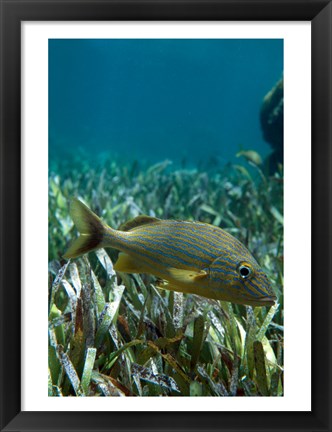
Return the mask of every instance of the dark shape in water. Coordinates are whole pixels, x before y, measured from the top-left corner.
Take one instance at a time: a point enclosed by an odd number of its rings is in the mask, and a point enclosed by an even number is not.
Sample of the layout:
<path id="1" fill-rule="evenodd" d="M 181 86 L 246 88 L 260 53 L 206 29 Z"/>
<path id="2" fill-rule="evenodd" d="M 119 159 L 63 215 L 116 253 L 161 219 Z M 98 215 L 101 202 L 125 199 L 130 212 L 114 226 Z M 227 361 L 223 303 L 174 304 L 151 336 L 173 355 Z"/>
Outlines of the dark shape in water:
<path id="1" fill-rule="evenodd" d="M 273 149 L 273 151 L 266 162 L 269 172 L 272 173 L 276 171 L 278 167 L 278 164 L 283 164 L 283 136 L 284 132 L 283 111 L 283 101 L 284 97 L 283 86 L 283 77 L 277 83 L 266 95 L 263 100 L 260 115 L 261 126 L 263 132 L 264 140 L 270 144 Z"/>

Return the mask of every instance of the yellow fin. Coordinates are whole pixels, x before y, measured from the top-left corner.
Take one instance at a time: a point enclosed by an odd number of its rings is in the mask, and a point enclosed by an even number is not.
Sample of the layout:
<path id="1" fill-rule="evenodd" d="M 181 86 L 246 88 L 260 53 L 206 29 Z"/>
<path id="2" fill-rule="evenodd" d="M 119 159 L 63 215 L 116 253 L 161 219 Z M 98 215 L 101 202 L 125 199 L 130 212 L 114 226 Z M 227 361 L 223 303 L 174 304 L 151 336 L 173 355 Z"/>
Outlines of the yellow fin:
<path id="1" fill-rule="evenodd" d="M 189 283 L 193 283 L 198 281 L 199 280 L 208 276 L 208 273 L 204 270 L 196 271 L 198 270 L 190 270 L 184 269 L 170 268 L 172 269 L 168 269 L 170 276 L 174 279 L 179 281 L 180 282 Z"/>
<path id="2" fill-rule="evenodd" d="M 118 259 L 114 266 L 114 270 L 126 273 L 142 273 L 144 272 L 144 268 L 132 258 L 132 257 L 125 253 L 121 252 L 122 253 L 119 253 Z"/>
<path id="3" fill-rule="evenodd" d="M 99 217 L 95 214 L 84 204 L 76 198 L 71 201 L 70 210 L 70 214 L 78 231 L 81 235 L 71 243 L 69 248 L 64 255 L 65 259 L 75 258 L 81 255 L 102 247 L 102 244 L 106 226 Z"/>
<path id="4" fill-rule="evenodd" d="M 124 231 L 128 231 L 143 225 L 148 224 L 159 222 L 160 222 L 160 219 L 153 217 L 151 217 L 146 215 L 142 215 L 134 218 L 126 222 L 119 227 L 119 230 Z"/>

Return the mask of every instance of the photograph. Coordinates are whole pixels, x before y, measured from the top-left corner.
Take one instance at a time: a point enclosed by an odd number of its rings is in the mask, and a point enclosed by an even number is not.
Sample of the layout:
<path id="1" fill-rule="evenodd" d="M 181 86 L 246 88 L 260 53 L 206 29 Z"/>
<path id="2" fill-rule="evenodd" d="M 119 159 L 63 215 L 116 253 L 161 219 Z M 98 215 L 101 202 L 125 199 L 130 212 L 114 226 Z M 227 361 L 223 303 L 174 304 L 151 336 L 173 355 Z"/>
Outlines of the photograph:
<path id="1" fill-rule="evenodd" d="M 0 1 L 0 431 L 219 432 L 332 432 L 330 409 L 332 383 L 331 362 L 331 236 L 332 0 L 267 0 L 263 2 L 236 0 L 124 0 Z"/>
<path id="2" fill-rule="evenodd" d="M 284 43 L 282 39 L 52 39 L 48 41 L 48 268 L 49 275 L 48 320 L 48 397 L 83 396 L 206 396 L 235 397 L 284 395 L 283 257 L 284 75 Z"/>

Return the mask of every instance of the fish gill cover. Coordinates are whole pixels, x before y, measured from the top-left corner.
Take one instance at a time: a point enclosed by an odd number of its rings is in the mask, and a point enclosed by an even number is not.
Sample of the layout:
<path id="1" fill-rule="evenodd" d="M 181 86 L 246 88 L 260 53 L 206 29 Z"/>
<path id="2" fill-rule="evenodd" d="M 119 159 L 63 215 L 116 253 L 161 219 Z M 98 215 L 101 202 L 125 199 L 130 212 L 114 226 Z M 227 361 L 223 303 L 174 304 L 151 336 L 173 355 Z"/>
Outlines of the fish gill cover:
<path id="1" fill-rule="evenodd" d="M 283 160 L 273 157 L 273 164 L 269 163 L 276 146 L 264 141 L 260 118 L 263 102 L 282 75 L 283 42 L 278 40 L 50 40 L 49 45 L 49 382 L 49 396 L 283 396 Z M 115 228 L 140 215 L 168 219 L 205 222 L 221 228 L 235 237 L 247 247 L 264 270 L 279 300 L 275 306 L 256 308 L 158 288 L 160 281 L 151 275 L 115 272 L 114 265 L 119 253 L 113 249 L 101 249 L 68 261 L 62 257 L 77 234 L 68 210 L 73 197 L 81 199 L 110 226 Z M 277 104 L 279 114 L 283 99 L 279 96 Z"/>

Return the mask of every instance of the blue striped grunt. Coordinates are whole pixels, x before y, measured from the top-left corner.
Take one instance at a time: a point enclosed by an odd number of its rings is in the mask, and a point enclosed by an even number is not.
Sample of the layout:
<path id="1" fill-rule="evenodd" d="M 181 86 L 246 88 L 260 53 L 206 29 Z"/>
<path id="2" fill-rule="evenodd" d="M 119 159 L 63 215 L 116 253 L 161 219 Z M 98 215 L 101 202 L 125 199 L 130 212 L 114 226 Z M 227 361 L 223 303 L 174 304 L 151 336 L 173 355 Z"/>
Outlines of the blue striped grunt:
<path id="1" fill-rule="evenodd" d="M 111 247 L 120 251 L 118 259 L 114 266 L 115 271 L 130 273 L 147 273 L 156 276 L 158 280 L 158 287 L 170 290 L 200 295 L 209 298 L 229 301 L 235 303 L 256 306 L 268 306 L 274 304 L 276 297 L 266 276 L 256 261 L 244 245 L 227 232 L 218 227 L 204 223 L 172 220 L 163 220 L 147 216 L 139 216 L 121 226 L 119 230 L 113 229 L 107 225 L 85 205 L 77 199 L 73 199 L 71 203 L 70 214 L 80 234 L 66 252 L 64 258 L 74 258 L 98 248 Z"/>

